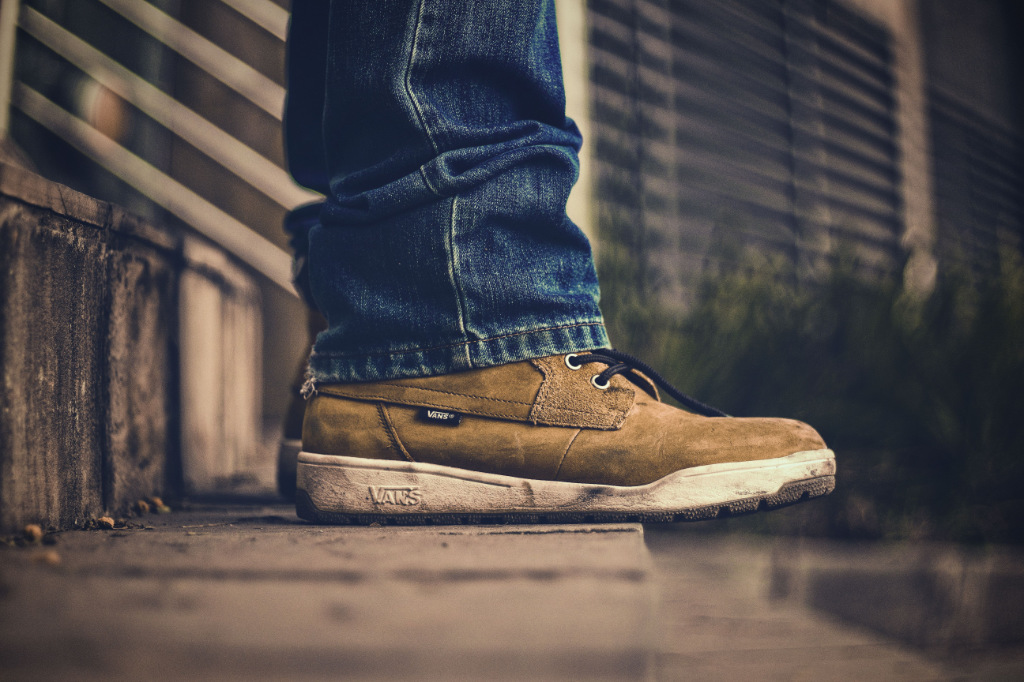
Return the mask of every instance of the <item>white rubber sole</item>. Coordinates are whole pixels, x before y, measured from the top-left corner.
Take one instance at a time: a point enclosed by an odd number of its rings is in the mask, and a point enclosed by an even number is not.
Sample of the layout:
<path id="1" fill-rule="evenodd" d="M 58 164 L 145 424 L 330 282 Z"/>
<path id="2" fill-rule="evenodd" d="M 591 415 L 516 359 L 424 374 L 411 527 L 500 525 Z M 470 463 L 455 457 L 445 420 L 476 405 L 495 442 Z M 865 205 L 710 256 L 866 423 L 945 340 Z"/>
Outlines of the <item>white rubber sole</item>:
<path id="1" fill-rule="evenodd" d="M 520 478 L 429 464 L 379 460 L 299 452 L 297 468 L 297 511 L 302 518 L 323 523 L 362 523 L 385 522 L 413 523 L 625 521 L 658 521 L 695 520 L 777 507 L 826 494 L 834 488 L 835 460 L 831 449 L 799 452 L 777 459 L 707 465 L 678 471 L 643 486 L 611 486 Z"/>

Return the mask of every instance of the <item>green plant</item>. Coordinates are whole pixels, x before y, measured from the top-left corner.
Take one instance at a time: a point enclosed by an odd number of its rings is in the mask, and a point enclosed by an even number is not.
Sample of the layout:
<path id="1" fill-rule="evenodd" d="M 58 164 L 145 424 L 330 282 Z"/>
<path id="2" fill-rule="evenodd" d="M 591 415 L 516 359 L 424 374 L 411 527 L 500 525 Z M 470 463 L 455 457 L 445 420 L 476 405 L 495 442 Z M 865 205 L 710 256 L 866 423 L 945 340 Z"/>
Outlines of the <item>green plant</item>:
<path id="1" fill-rule="evenodd" d="M 1024 421 L 1020 396 L 1024 373 L 1024 266 L 1016 252 L 1005 252 L 996 271 L 986 276 L 948 271 L 926 301 L 909 298 L 895 279 L 867 278 L 853 257 L 841 255 L 827 274 L 817 279 L 797 276 L 788 258 L 746 253 L 736 265 L 706 278 L 689 315 L 675 320 L 641 297 L 609 298 L 605 306 L 614 338 L 620 347 L 650 356 L 681 389 L 736 415 L 788 416 L 813 423 L 836 451 L 840 469 L 836 494 L 815 505 L 813 531 L 839 536 L 902 537 L 1011 542 L 1024 542 Z M 628 263 L 614 263 L 608 279 L 601 263 L 605 290 L 616 286 Z M 773 521 L 756 522 L 771 529 Z"/>

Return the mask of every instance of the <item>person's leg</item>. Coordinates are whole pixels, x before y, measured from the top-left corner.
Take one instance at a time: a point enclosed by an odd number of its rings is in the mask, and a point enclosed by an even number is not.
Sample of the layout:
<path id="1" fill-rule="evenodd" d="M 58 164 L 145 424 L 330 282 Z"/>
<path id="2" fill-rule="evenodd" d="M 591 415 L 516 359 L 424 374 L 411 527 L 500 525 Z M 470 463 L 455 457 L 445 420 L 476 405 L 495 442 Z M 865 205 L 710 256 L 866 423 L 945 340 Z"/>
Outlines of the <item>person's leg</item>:
<path id="1" fill-rule="evenodd" d="M 288 45 L 288 95 L 284 120 L 288 167 L 298 183 L 328 195 L 326 209 L 311 205 L 294 210 L 285 221 L 295 255 L 295 284 L 309 305 L 327 315 L 331 326 L 317 340 L 310 362 L 311 377 L 318 382 L 357 381 L 435 374 L 608 345 L 597 303 L 596 277 L 587 239 L 565 216 L 565 201 L 577 174 L 579 133 L 566 115 L 552 3 L 470 3 L 447 0 L 306 1 L 293 6 Z M 298 441 L 295 418 L 289 419 L 279 459 L 280 488 L 287 497 L 293 488 Z"/>
<path id="2" fill-rule="evenodd" d="M 553 2 L 454 2 L 450 0 L 344 0 L 332 4 L 329 26 L 323 132 L 331 187 L 319 223 L 309 233 L 311 290 L 330 327 L 317 338 L 309 366 L 315 382 L 371 381 L 399 377 L 436 375 L 609 345 L 598 306 L 598 288 L 589 242 L 565 214 L 565 201 L 578 173 L 579 132 L 566 115 Z"/>
<path id="3" fill-rule="evenodd" d="M 702 518 L 781 505 L 828 493 L 834 486 L 835 458 L 812 427 L 787 419 L 732 419 L 671 389 L 641 362 L 607 348 L 589 244 L 565 215 L 565 200 L 577 171 L 578 132 L 565 116 L 552 1 L 472 2 L 457 0 L 335 2 L 330 16 L 323 130 L 330 189 L 324 208 L 309 233 L 310 290 L 330 323 L 314 346 L 297 475 L 297 512 L 306 519 L 326 522 L 524 520 L 666 520 Z M 657 385 L 688 407 L 683 411 L 660 402 Z"/>
<path id="4" fill-rule="evenodd" d="M 323 134 L 323 119 L 327 65 L 327 41 L 330 0 L 303 0 L 292 4 L 286 54 L 287 93 L 284 115 L 284 144 L 289 172 L 298 183 L 323 194 L 330 192 Z M 307 305 L 308 339 L 312 340 L 325 326 L 322 316 L 316 311 L 308 279 L 308 235 L 312 227 L 319 223 L 322 201 L 296 207 L 285 217 L 284 224 L 293 253 L 293 280 L 296 290 Z M 302 427 L 305 404 L 301 389 L 305 379 L 306 365 L 304 360 L 292 385 L 288 407 L 284 417 L 278 455 L 276 479 L 279 493 L 287 500 L 295 498 L 297 457 L 301 449 Z"/>
<path id="5" fill-rule="evenodd" d="M 322 194 L 330 192 L 323 132 L 324 109 L 326 93 L 325 87 L 328 59 L 328 25 L 330 14 L 330 0 L 299 0 L 293 3 L 290 16 L 286 46 L 286 67 L 287 89 L 283 123 L 285 152 L 289 172 L 299 184 Z M 306 215 L 297 224 L 287 219 L 284 228 L 292 234 L 300 227 L 308 228 Z M 303 215 L 309 210 L 302 207 Z"/>

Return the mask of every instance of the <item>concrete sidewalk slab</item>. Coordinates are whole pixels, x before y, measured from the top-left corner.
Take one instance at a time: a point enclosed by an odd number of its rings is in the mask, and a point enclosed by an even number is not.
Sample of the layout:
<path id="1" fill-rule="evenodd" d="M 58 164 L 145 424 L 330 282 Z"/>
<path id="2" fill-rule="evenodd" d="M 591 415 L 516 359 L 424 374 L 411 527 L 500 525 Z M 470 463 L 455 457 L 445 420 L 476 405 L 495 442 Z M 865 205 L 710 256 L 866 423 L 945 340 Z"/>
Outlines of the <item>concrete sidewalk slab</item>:
<path id="1" fill-rule="evenodd" d="M 1024 644 L 1024 552 L 1018 548 L 994 546 L 974 547 L 945 543 L 849 543 L 793 540 L 776 543 L 772 558 L 771 589 L 773 596 L 798 602 L 851 623 L 855 623 L 916 646 L 939 651 L 973 651 Z"/>
<path id="2" fill-rule="evenodd" d="M 0 551 L 0 659 L 11 679 L 123 679 L 127 678 L 278 679 L 645 679 L 650 671 L 654 597 L 647 551 L 638 525 L 384 528 L 304 525 L 287 507 L 206 507 L 144 519 L 151 528 L 119 531 L 74 531 L 62 533 L 53 548 Z M 46 550 L 60 555 L 57 567 L 34 560 Z"/>
<path id="3" fill-rule="evenodd" d="M 797 561 L 804 555 L 845 547 L 840 543 L 804 540 L 798 553 L 792 539 L 736 534 L 715 534 L 680 526 L 645 527 L 645 538 L 652 555 L 659 592 L 659 621 L 662 629 L 656 668 L 657 679 L 719 681 L 748 680 L 902 680 L 1024 680 L 1024 648 L 991 648 L 964 654 L 911 647 L 855 620 L 844 620 L 841 608 L 819 610 L 798 599 L 772 598 L 774 572 L 785 557 Z M 893 604 L 877 600 L 877 593 L 863 590 L 863 583 L 834 581 L 818 598 L 840 606 L 862 601 L 862 611 L 873 609 L 880 617 L 892 613 Z M 870 548 L 854 544 L 846 547 L 847 569 L 870 568 L 873 558 L 876 577 L 885 564 L 878 561 L 885 548 Z"/>

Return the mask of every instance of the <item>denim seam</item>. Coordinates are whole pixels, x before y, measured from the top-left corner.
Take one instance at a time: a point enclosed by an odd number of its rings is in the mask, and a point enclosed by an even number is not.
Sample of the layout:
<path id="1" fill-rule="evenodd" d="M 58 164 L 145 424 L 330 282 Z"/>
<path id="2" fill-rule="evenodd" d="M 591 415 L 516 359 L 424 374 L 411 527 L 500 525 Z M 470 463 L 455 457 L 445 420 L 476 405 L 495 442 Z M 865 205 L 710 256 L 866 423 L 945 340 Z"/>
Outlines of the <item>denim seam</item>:
<path id="1" fill-rule="evenodd" d="M 455 235 L 457 219 L 458 196 L 452 196 L 450 207 L 450 216 L 445 247 L 448 258 L 448 273 L 455 294 L 457 307 L 459 331 L 464 338 L 468 336 L 466 322 L 467 306 L 464 292 L 458 278 L 457 248 L 455 242 Z M 463 345 L 466 363 L 469 367 L 473 366 L 472 359 L 467 341 Z"/>
<path id="2" fill-rule="evenodd" d="M 429 191 L 439 198 L 443 196 L 441 192 L 433 185 L 428 176 L 425 168 L 426 167 L 422 166 L 419 168 L 419 172 L 424 183 Z"/>
<path id="3" fill-rule="evenodd" d="M 447 345 L 416 349 L 353 354 L 343 354 L 318 352 L 317 355 L 321 357 L 342 359 L 347 358 L 364 358 L 421 353 L 483 343 L 501 339 L 563 329 L 599 326 L 604 326 L 604 322 L 588 322 L 586 323 L 576 323 L 536 329 L 489 337 L 472 341 L 466 341 Z"/>
<path id="4" fill-rule="evenodd" d="M 416 16 L 416 22 L 413 30 L 412 41 L 404 82 L 405 88 L 427 140 L 431 145 L 435 155 L 441 153 L 430 131 L 419 102 L 414 94 L 411 81 L 414 61 L 416 56 L 419 37 L 426 0 L 420 0 Z"/>

